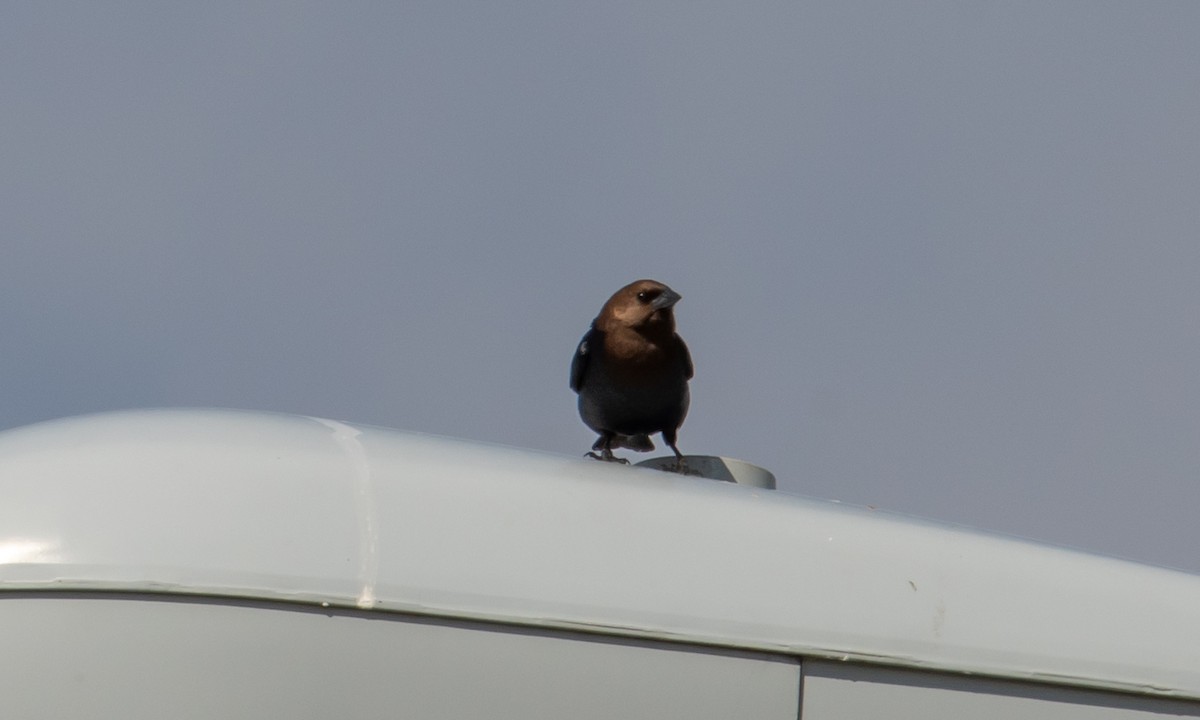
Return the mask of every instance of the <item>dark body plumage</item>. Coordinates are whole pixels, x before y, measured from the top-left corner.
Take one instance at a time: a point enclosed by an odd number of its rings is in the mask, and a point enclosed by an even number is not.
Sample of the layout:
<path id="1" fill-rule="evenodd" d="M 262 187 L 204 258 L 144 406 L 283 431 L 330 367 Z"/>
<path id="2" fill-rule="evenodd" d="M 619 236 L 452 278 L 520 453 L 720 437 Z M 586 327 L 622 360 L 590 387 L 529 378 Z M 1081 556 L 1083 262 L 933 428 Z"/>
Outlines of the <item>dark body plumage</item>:
<path id="1" fill-rule="evenodd" d="M 623 447 L 643 452 L 654 449 L 649 434 L 659 433 L 678 458 L 682 457 L 676 445 L 677 431 L 686 416 L 689 404 L 688 380 L 693 376 L 692 362 L 686 345 L 675 331 L 673 308 L 680 296 L 664 284 L 651 280 L 639 280 L 617 291 L 606 303 L 579 344 L 571 365 L 570 387 L 579 394 L 578 409 L 585 424 L 600 435 L 592 449 L 601 451 L 600 459 L 615 460 L 611 450 Z"/>

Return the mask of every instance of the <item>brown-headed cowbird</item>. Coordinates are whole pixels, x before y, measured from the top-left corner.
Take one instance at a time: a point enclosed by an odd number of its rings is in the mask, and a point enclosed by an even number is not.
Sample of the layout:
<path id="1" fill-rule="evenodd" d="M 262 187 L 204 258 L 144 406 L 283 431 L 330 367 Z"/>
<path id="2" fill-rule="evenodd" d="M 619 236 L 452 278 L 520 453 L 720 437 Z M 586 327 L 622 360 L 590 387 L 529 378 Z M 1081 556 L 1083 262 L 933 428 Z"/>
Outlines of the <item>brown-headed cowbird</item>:
<path id="1" fill-rule="evenodd" d="M 578 393 L 578 410 L 585 424 L 600 435 L 588 456 L 601 460 L 627 462 L 614 457 L 612 450 L 623 447 L 641 452 L 654 450 L 649 434 L 659 433 L 675 454 L 678 469 L 684 470 L 683 458 L 676 445 L 677 430 L 683 422 L 689 407 L 688 381 L 693 375 L 693 366 L 687 346 L 676 332 L 673 307 L 682 296 L 660 282 L 644 278 L 619 289 L 605 304 L 578 346 L 570 369 L 570 387 Z"/>

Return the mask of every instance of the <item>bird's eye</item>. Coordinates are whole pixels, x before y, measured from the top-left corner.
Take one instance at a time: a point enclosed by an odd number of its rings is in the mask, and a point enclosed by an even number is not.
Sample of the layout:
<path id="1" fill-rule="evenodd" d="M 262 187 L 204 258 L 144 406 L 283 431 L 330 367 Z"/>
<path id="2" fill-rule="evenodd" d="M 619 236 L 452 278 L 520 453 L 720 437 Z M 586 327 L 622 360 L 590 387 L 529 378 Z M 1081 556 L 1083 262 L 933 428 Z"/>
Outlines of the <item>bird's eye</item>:
<path id="1" fill-rule="evenodd" d="M 648 303 L 656 297 L 658 293 L 653 291 L 640 291 L 637 295 L 638 301 L 644 304 Z"/>

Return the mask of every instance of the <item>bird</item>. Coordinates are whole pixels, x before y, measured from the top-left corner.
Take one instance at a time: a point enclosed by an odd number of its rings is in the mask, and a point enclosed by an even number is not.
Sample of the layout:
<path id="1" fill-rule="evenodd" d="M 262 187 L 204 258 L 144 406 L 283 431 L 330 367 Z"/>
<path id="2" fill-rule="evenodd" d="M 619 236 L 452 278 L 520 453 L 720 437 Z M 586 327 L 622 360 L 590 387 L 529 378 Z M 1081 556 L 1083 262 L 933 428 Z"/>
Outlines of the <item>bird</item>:
<path id="1" fill-rule="evenodd" d="M 615 457 L 612 450 L 624 447 L 641 453 L 655 449 L 650 434 L 659 433 L 676 456 L 676 471 L 687 472 L 685 461 L 677 446 L 677 433 L 687 414 L 690 401 L 688 382 L 695 373 L 688 347 L 676 332 L 674 309 L 681 296 L 664 283 L 642 278 L 616 291 L 606 302 L 579 343 L 571 363 L 569 385 L 578 395 L 578 411 L 583 422 L 599 436 L 586 457 L 629 464 L 627 460 Z"/>

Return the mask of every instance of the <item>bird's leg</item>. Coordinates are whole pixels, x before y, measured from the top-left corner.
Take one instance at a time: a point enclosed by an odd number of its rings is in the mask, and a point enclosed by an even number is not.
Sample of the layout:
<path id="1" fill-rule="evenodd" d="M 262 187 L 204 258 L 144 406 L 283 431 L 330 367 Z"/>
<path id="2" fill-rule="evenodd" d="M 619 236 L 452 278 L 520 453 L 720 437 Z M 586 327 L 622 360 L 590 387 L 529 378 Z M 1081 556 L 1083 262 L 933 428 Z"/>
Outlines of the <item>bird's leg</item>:
<path id="1" fill-rule="evenodd" d="M 676 442 L 676 436 L 674 432 L 663 432 L 663 438 L 665 442 L 675 454 L 676 460 L 676 464 L 669 470 L 682 474 L 687 475 L 696 474 L 690 470 L 684 457 L 677 447 Z"/>

